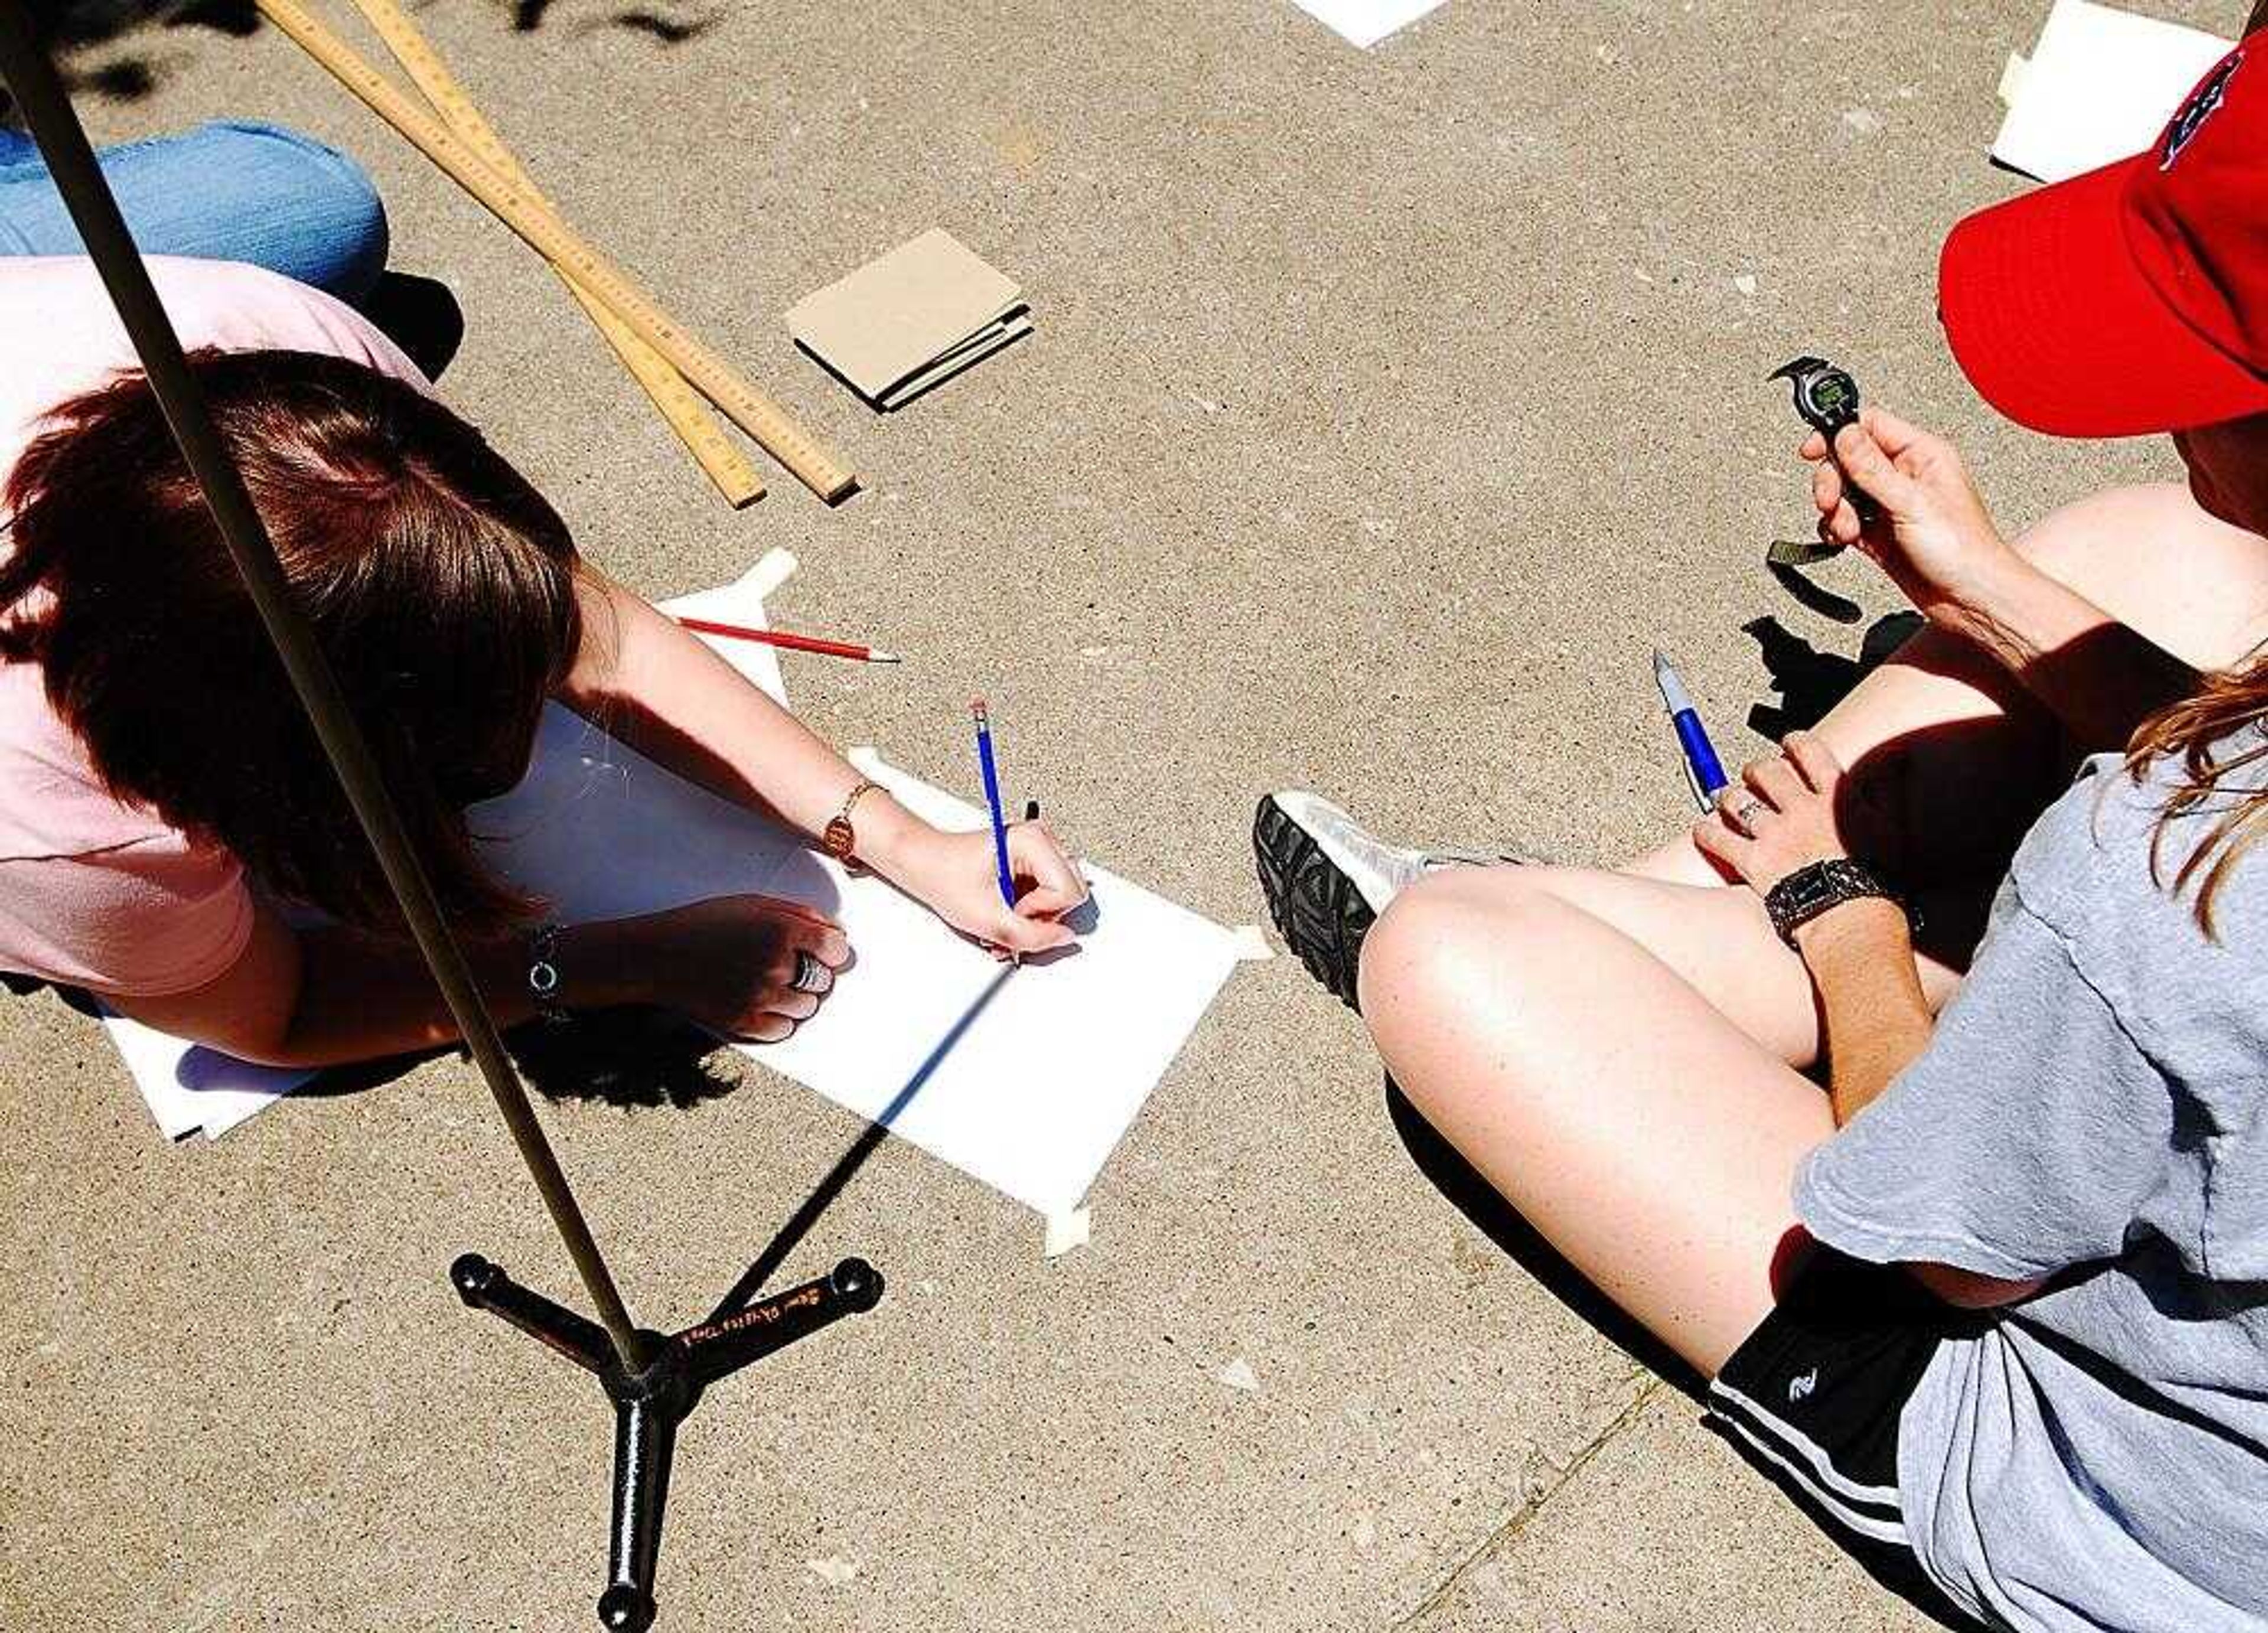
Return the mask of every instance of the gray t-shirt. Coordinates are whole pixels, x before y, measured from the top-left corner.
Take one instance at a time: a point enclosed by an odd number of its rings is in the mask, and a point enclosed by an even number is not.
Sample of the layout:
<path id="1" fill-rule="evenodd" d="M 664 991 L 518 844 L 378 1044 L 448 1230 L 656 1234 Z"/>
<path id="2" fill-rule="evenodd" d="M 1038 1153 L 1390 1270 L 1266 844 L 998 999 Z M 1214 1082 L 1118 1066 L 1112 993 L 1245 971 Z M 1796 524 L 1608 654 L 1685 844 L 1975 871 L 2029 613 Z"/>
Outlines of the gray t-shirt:
<path id="1" fill-rule="evenodd" d="M 2037 1296 L 2002 1309 L 1981 1335 L 1947 1342 L 1901 1417 L 1899 1487 L 1911 1541 L 1927 1572 L 1972 1612 L 2021 1630 L 2213 1633 L 2268 1629 L 2268 845 L 2235 865 L 2216 900 L 2216 943 L 2149 871 L 2151 834 L 2171 783 L 2162 766 L 2138 790 L 2110 755 L 2094 759 L 2029 835 L 1997 900 L 1988 936 L 1924 1056 L 1798 1171 L 1799 1217 L 1819 1239 L 1869 1262 L 1933 1261 L 2006 1279 L 2056 1278 Z M 2227 803 L 2224 788 L 2212 813 L 2176 820 L 2163 839 L 2161 871 L 2169 881 Z M 2236 783 L 2268 783 L 2268 765 L 2235 773 Z M 2263 743 L 2250 729 L 2224 746 L 2232 754 Z"/>

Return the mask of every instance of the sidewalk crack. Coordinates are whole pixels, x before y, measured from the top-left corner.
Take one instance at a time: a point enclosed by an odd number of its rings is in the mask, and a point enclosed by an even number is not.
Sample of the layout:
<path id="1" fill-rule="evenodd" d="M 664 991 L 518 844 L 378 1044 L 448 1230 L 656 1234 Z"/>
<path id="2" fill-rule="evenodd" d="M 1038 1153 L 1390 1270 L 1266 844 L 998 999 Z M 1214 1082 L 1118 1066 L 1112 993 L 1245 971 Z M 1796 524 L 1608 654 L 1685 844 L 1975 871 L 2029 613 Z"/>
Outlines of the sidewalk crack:
<path id="1" fill-rule="evenodd" d="M 1518 1538 L 1543 1509 L 1602 1450 L 1619 1435 L 1665 1386 L 1658 1376 L 1650 1379 L 1617 1415 L 1577 1451 L 1550 1482 L 1521 1505 L 1462 1560 L 1423 1601 L 1392 1624 L 1393 1633 L 1414 1627 L 1445 1601 L 1474 1567 Z"/>

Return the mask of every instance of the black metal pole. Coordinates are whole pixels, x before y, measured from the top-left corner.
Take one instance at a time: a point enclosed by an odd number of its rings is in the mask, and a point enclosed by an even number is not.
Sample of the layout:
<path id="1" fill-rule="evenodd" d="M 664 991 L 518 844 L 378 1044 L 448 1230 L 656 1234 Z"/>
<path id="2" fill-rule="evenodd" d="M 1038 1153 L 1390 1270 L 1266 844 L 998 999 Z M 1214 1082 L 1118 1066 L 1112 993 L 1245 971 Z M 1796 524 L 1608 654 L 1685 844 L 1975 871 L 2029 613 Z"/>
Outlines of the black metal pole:
<path id="1" fill-rule="evenodd" d="M 293 606 L 269 539 L 210 420 L 199 387 L 62 84 L 36 34 L 24 0 L 0 0 L 0 70 L 93 260 L 258 613 L 379 862 L 407 923 L 476 1063 L 626 1372 L 641 1371 L 649 1357 L 551 1149 L 370 754 L 367 745 L 306 621 Z"/>

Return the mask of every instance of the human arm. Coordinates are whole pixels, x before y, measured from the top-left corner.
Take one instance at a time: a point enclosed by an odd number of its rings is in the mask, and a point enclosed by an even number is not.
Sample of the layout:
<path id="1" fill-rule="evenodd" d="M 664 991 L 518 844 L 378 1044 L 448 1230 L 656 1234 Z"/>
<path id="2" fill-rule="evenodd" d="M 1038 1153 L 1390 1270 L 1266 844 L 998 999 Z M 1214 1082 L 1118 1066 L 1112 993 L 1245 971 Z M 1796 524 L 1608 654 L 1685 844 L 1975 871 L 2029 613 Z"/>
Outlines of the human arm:
<path id="1" fill-rule="evenodd" d="M 1874 896 L 1846 901 L 1819 914 L 1793 931 L 1794 945 L 1812 979 L 1821 1015 L 1821 1037 L 1835 1122 L 1839 1129 L 1882 1091 L 1928 1043 L 1933 1021 L 1917 975 L 1907 916 L 1897 903 Z M 1741 783 L 1721 791 L 1717 806 L 1693 830 L 1696 845 L 1764 899 L 1778 883 L 1807 866 L 1849 856 L 1838 802 L 1850 797 L 1843 767 L 1821 739 L 1799 731 L 1785 739 L 1782 754 L 1745 766 Z"/>
<path id="2" fill-rule="evenodd" d="M 826 743 L 674 621 L 586 565 L 578 570 L 585 636 L 560 700 L 675 773 L 739 804 L 766 812 L 806 835 L 818 836 L 863 777 Z M 885 791 L 862 796 L 853 813 L 858 861 L 926 905 L 954 927 L 984 942 L 1025 954 L 1069 944 L 1073 935 L 1059 920 L 1086 900 L 1085 884 L 1043 823 L 1017 823 L 1008 829 L 1012 867 L 1021 887 L 1012 912 L 1001 897 L 989 833 L 944 833 L 907 811 Z"/>
<path id="3" fill-rule="evenodd" d="M 1984 651 L 2059 720 L 2074 742 L 2091 752 L 2120 747 L 2147 713 L 2194 691 L 2197 672 L 2033 563 L 2001 537 L 1952 445 L 1878 408 L 1867 408 L 1858 423 L 1838 431 L 1830 460 L 1825 439 L 1815 432 L 1800 450 L 1814 464 L 1813 486 L 1822 538 L 1857 548 L 1881 566 L 1925 617 Z M 1875 515 L 1862 522 L 1851 500 L 1853 484 L 1875 501 Z"/>
<path id="4" fill-rule="evenodd" d="M 1793 931 L 1794 946 L 1812 979 L 1819 1009 L 1831 1113 L 1837 1129 L 1846 1127 L 1929 1048 L 1934 1023 L 1918 977 L 1907 916 L 1902 905 L 1881 897 L 1861 897 L 1832 907 Z M 1693 832 L 1697 846 L 1742 879 L 1761 897 L 1801 867 L 1847 856 L 1837 805 L 1846 786 L 1843 768 L 1820 739 L 1800 731 L 1789 736 L 1778 758 L 1752 762 Z M 1909 1259 L 1905 1268 L 1924 1287 L 1948 1304 L 1976 1309 L 2013 1302 L 2036 1292 L 2044 1279 L 1999 1277 L 1926 1259 Z"/>
<path id="5" fill-rule="evenodd" d="M 215 979 L 186 991 L 152 996 L 104 994 L 110 1008 L 162 1031 L 261 1065 L 318 1067 L 445 1046 L 459 1041 L 454 1020 L 412 941 L 335 926 L 297 931 L 269 905 L 260 903 L 244 952 Z M 778 1041 L 816 1011 L 821 997 L 792 989 L 799 952 L 807 952 L 833 971 L 846 965 L 850 950 L 841 931 L 799 904 L 752 896 L 722 897 L 668 911 L 562 929 L 550 955 L 561 980 L 554 1000 L 568 1010 L 649 1004 L 674 1010 L 721 1033 L 763 1041 Z M 526 937 L 464 943 L 464 950 L 490 1013 L 508 1028 L 536 1012 L 527 976 L 534 956 Z"/>

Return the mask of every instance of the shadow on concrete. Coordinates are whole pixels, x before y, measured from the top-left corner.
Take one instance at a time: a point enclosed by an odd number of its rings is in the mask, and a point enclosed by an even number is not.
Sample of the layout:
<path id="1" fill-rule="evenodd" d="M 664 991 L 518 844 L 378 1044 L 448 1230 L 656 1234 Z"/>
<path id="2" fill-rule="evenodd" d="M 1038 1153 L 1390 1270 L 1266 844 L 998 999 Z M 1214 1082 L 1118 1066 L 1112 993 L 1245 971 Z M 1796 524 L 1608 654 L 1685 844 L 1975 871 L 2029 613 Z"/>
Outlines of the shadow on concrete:
<path id="1" fill-rule="evenodd" d="M 1500 1195 L 1388 1078 L 1383 1086 L 1389 1119 L 1418 1170 L 1471 1224 L 1565 1306 L 1633 1358 L 1697 1402 L 1706 1384 L 1685 1362 L 1600 1291 Z"/>
<path id="2" fill-rule="evenodd" d="M 33 0 L 31 11 L 62 62 L 67 89 L 106 100 L 133 102 L 153 93 L 165 71 L 157 55 L 137 49 L 98 64 L 82 67 L 71 61 L 79 53 L 103 48 L 149 31 L 194 29 L 243 40 L 259 33 L 264 21 L 253 0 Z M 669 47 L 682 44 L 709 31 L 726 15 L 721 7 L 700 11 L 665 4 L 610 7 L 601 15 L 578 18 L 573 33 L 608 31 L 639 34 Z M 481 0 L 483 10 L 502 11 L 514 33 L 531 33 L 541 26 L 555 8 L 554 0 Z M 0 91 L 0 120 L 11 110 L 8 97 Z M 364 55 L 384 55 L 369 47 Z"/>
<path id="3" fill-rule="evenodd" d="M 737 1084 L 711 1063 L 725 1046 L 713 1035 L 670 1011 L 644 1007 L 628 1007 L 577 1015 L 562 1023 L 533 1022 L 513 1028 L 505 1039 L 517 1064 L 531 1085 L 552 1101 L 593 1101 L 627 1109 L 666 1107 L 681 1112 L 732 1092 Z"/>
<path id="4" fill-rule="evenodd" d="M 794 1210 L 706 1320 L 711 1323 L 725 1319 L 752 1301 L 871 1157 L 889 1136 L 893 1126 L 980 1016 L 1018 971 L 1019 966 L 1008 963 L 999 972 L 948 1030 L 905 1084 L 843 1153 Z"/>

